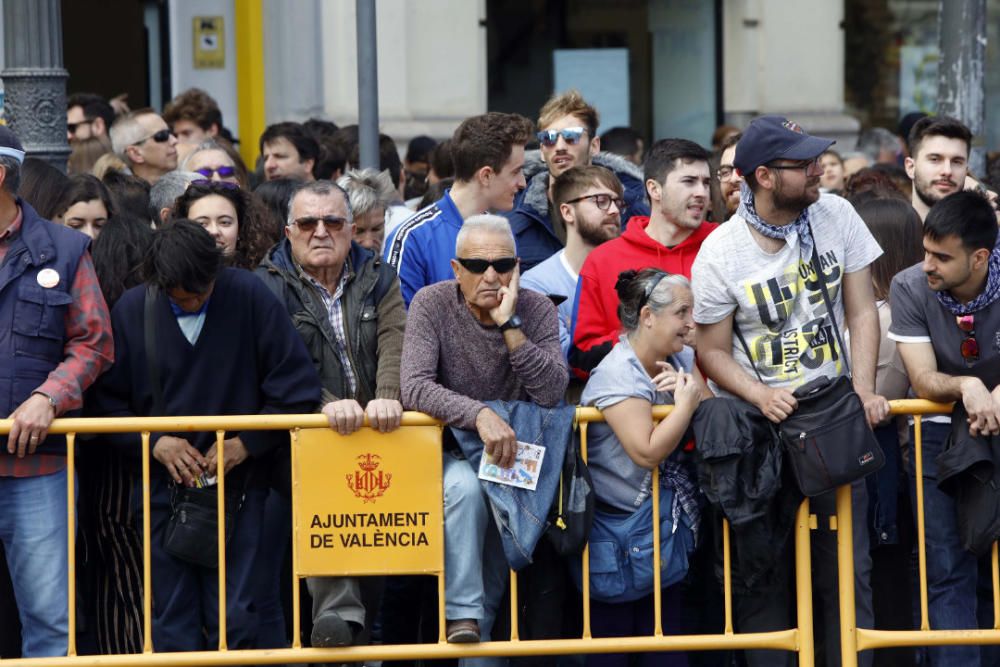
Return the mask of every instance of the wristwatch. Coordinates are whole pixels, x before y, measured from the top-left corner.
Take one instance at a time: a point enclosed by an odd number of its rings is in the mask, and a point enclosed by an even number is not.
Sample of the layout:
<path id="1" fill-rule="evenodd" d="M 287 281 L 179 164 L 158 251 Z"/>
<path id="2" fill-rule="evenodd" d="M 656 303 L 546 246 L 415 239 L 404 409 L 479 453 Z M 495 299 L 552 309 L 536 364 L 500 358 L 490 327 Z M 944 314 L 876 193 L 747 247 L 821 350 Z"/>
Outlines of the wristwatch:
<path id="1" fill-rule="evenodd" d="M 42 392 L 34 392 L 34 395 L 38 395 L 46 398 L 50 405 L 54 411 L 57 409 L 57 404 L 54 398 Z"/>
<path id="2" fill-rule="evenodd" d="M 520 329 L 522 325 L 522 320 L 517 314 L 513 314 L 507 321 L 499 326 L 499 331 L 502 332 L 513 329 Z"/>

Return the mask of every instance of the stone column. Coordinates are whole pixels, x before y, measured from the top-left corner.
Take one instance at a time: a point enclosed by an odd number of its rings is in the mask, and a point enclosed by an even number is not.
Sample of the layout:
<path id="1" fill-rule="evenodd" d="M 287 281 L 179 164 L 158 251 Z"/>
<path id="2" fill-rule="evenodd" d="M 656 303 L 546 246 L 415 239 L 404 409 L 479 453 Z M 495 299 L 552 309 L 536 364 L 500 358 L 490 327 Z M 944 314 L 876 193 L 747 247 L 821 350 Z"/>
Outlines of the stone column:
<path id="1" fill-rule="evenodd" d="M 5 98 L 4 109 L 7 124 L 18 136 L 29 155 L 43 159 L 65 172 L 69 150 L 66 136 L 66 81 L 69 75 L 63 67 L 63 55 L 60 0 L 3 0 L 3 21 L 5 68 L 0 74 L 3 82 Z"/>

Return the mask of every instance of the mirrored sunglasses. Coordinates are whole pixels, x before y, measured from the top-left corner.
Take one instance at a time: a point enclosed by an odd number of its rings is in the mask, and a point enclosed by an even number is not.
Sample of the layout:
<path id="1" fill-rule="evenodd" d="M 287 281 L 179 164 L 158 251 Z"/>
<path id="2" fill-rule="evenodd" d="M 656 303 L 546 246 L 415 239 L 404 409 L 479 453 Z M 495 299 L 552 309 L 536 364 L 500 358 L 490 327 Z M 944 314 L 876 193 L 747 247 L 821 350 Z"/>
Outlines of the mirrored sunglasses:
<path id="1" fill-rule="evenodd" d="M 211 179 L 214 174 L 218 174 L 220 178 L 226 178 L 233 177 L 236 172 L 235 168 L 231 166 L 221 166 L 215 169 L 208 167 L 193 170 L 197 173 L 203 176 L 207 179 Z"/>
<path id="2" fill-rule="evenodd" d="M 566 143 L 570 145 L 576 145 L 587 131 L 585 127 L 569 127 L 559 130 L 544 130 L 537 133 L 537 137 L 539 141 L 543 146 L 550 147 L 557 144 L 559 136 L 562 136 Z"/>

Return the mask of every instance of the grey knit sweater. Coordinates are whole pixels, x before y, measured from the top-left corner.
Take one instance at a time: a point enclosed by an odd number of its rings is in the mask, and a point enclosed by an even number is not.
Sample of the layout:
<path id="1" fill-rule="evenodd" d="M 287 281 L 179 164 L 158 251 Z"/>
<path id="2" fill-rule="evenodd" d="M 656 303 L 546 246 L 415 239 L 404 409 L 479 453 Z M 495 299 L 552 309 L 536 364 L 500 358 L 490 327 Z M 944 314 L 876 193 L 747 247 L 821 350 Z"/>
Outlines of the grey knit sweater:
<path id="1" fill-rule="evenodd" d="M 550 408 L 563 398 L 568 382 L 568 369 L 561 352 L 556 308 L 548 298 L 530 290 L 519 289 L 516 310 L 523 322 L 522 330 L 528 340 L 513 353 L 509 352 L 499 328 L 481 324 L 466 306 L 457 281 L 451 280 L 424 287 L 415 296 L 409 308 L 400 369 L 403 408 L 424 412 L 462 429 L 475 429 L 476 416 L 488 400 L 516 400 L 531 401 Z"/>

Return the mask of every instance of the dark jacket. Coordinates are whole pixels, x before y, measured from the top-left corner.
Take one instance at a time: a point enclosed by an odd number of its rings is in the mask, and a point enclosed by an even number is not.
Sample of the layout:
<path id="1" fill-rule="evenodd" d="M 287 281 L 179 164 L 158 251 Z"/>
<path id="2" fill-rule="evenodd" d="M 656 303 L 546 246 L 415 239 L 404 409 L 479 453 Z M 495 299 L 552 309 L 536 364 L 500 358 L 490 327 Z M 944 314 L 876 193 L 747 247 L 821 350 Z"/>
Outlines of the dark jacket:
<path id="1" fill-rule="evenodd" d="M 938 474 L 938 487 L 955 499 L 959 538 L 963 547 L 978 557 L 984 556 L 989 552 L 993 542 L 1000 538 L 1000 465 L 1000 436 L 975 437 L 970 434 L 967 420 L 968 415 L 961 401 L 957 401 L 952 411 L 952 431 L 943 451 L 936 459 Z"/>
<path id="2" fill-rule="evenodd" d="M 289 241 L 284 239 L 268 252 L 256 272 L 285 306 L 296 328 L 304 341 L 321 379 L 325 400 L 353 398 L 363 406 L 373 398 L 400 399 L 399 368 L 406 314 L 396 274 L 379 256 L 353 242 L 344 268 L 350 273 L 342 297 L 346 337 L 350 344 L 348 353 L 357 379 L 357 391 L 352 395 L 336 346 L 336 338 L 322 298 L 293 260 Z"/>
<path id="3" fill-rule="evenodd" d="M 0 373 L 0 417 L 7 417 L 39 387 L 65 358 L 65 315 L 73 299 L 70 291 L 81 258 L 88 248 L 90 239 L 79 232 L 43 219 L 32 207 L 22 200 L 17 200 L 22 212 L 21 229 L 12 242 L 0 266 L 0 332 Z M 51 435 L 35 450 L 41 453 L 64 453 L 65 437 Z M 56 287 L 44 288 L 38 283 L 38 273 L 46 269 L 54 269 L 60 278 Z M 0 445 L 6 453 L 7 436 L 0 436 Z"/>
<path id="4" fill-rule="evenodd" d="M 548 199 L 549 173 L 546 165 L 541 159 L 540 151 L 527 151 L 524 171 L 527 187 L 515 198 L 514 207 L 510 212 L 504 214 L 508 219 L 515 237 L 517 251 L 521 261 L 521 274 L 543 261 L 564 247 L 564 242 L 557 236 L 550 218 L 550 203 Z M 641 168 L 617 154 L 602 152 L 592 157 L 592 164 L 609 168 L 623 184 L 626 210 L 620 212 L 622 227 L 632 216 L 648 216 L 650 212 Z"/>
<path id="5" fill-rule="evenodd" d="M 714 398 L 701 402 L 692 420 L 695 438 L 699 485 L 707 500 L 729 520 L 733 534 L 732 549 L 733 581 L 753 592 L 757 583 L 767 580 L 775 564 L 783 561 L 779 556 L 786 547 L 787 539 L 794 526 L 796 511 L 803 497 L 794 483 L 785 483 L 781 445 L 774 427 L 756 407 L 742 400 L 733 398 Z"/>

